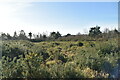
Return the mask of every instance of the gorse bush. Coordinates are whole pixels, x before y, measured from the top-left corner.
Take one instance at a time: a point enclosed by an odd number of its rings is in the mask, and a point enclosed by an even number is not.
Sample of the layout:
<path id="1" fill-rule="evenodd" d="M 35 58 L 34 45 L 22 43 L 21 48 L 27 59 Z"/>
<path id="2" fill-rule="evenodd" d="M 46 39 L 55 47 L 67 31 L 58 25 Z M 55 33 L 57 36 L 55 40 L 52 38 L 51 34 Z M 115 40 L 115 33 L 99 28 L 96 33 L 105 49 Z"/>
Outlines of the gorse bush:
<path id="1" fill-rule="evenodd" d="M 98 48 L 100 54 L 106 55 L 105 54 L 119 53 L 118 41 L 107 41 L 109 42 L 104 42 L 101 44 L 99 44 L 97 48 Z"/>
<path id="2" fill-rule="evenodd" d="M 91 41 L 83 41 L 79 42 L 69 41 L 67 42 L 63 41 L 43 42 L 36 43 L 27 41 L 3 41 L 3 48 L 2 50 L 3 54 L 1 62 L 2 63 L 1 74 L 0 78 L 108 78 L 114 75 L 110 72 L 113 72 L 115 67 L 116 67 L 118 62 L 116 61 L 120 58 L 118 55 L 119 51 L 120 52 L 117 46 L 117 42 L 115 41 L 109 41 L 103 42 L 97 41 L 99 42 Z"/>

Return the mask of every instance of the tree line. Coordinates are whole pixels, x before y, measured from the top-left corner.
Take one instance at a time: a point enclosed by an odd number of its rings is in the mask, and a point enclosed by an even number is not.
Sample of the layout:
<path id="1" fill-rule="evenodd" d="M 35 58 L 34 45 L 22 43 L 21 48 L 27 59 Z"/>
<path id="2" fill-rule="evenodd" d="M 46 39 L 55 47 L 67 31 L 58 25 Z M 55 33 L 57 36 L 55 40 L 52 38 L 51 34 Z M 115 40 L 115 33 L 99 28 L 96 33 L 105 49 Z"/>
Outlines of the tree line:
<path id="1" fill-rule="evenodd" d="M 117 37 L 118 37 L 118 33 L 119 35 L 120 33 L 117 29 L 111 30 L 110 31 L 107 27 L 104 31 L 105 32 L 101 32 L 100 29 L 100 28 L 100 27 L 98 26 L 90 28 L 89 33 L 90 34 L 83 34 L 77 33 L 79 34 L 73 35 L 69 34 L 69 33 L 63 36 L 61 34 L 59 31 L 55 32 L 51 32 L 49 36 L 48 36 L 45 34 L 38 34 L 36 35 L 31 32 L 30 32 L 26 35 L 25 31 L 23 30 L 22 29 L 18 35 L 16 31 L 15 31 L 13 36 L 11 36 L 8 32 L 7 34 L 3 33 L 1 33 L 0 38 L 2 38 L 2 40 L 29 40 L 34 42 L 45 41 L 51 41 L 55 40 L 66 41 L 75 40 L 73 41 L 81 40 L 85 40 L 89 39 L 87 40 L 93 39 L 91 40 L 96 39 L 101 39 L 99 38 L 106 39 Z"/>

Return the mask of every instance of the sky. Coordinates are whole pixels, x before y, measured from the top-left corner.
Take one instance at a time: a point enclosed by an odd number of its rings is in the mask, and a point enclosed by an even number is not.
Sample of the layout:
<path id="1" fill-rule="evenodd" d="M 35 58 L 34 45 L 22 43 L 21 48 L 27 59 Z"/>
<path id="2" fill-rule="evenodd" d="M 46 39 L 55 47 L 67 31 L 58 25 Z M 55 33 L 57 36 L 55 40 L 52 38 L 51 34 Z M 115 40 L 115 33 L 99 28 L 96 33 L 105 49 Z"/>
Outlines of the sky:
<path id="1" fill-rule="evenodd" d="M 1 2 L 0 5 L 0 32 L 9 33 L 12 35 L 13 35 L 14 31 L 18 32 L 18 34 L 20 30 L 24 30 L 26 33 L 27 35 L 30 31 L 31 32 L 35 34 L 41 33 L 41 34 L 45 33 L 49 35 L 50 32 L 54 31 L 58 31 L 63 35 L 67 34 L 68 33 L 73 34 L 77 34 L 79 31 L 81 34 L 88 33 L 90 28 L 93 27 L 95 27 L 97 25 L 101 27 L 101 31 L 102 31 L 106 28 L 113 29 L 118 28 L 118 3 L 116 2 Z"/>

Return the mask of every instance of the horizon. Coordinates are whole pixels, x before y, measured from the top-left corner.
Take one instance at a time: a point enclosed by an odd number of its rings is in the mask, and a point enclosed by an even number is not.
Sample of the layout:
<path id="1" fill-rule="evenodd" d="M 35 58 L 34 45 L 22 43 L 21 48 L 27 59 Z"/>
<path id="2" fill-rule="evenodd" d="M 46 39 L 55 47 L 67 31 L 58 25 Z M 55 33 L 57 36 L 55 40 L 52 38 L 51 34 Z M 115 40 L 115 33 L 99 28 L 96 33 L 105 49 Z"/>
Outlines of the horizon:
<path id="1" fill-rule="evenodd" d="M 0 3 L 0 12 L 1 10 L 0 17 L 1 17 L 0 20 L 2 28 L 0 31 L 0 32 L 9 33 L 11 34 L 12 36 L 15 31 L 18 32 L 21 30 L 23 30 L 27 33 L 31 32 L 35 34 L 46 32 L 49 34 L 51 32 L 55 31 L 55 32 L 59 31 L 62 35 L 66 35 L 68 33 L 75 35 L 79 32 L 82 34 L 88 33 L 88 32 L 91 27 L 95 27 L 97 25 L 101 27 L 100 31 L 101 30 L 102 32 L 105 28 L 109 28 L 111 30 L 116 28 L 117 30 L 118 28 L 118 3 L 116 2 L 11 2 L 7 3 L 3 2 L 4 3 Z"/>

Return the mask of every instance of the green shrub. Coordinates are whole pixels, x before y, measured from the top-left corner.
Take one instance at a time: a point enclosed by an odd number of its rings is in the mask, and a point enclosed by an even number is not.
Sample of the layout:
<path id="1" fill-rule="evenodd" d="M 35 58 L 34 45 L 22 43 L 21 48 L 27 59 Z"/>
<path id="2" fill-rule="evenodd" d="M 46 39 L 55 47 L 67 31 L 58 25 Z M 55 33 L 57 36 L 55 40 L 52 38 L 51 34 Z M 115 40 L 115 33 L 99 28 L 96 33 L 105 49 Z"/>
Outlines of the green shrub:
<path id="1" fill-rule="evenodd" d="M 21 41 L 3 41 L 3 54 L 1 64 L 2 62 L 2 68 L 0 68 L 1 72 L 0 74 L 2 74 L 0 77 L 1 78 L 107 78 L 109 74 L 110 77 L 111 75 L 111 73 L 109 72 L 113 71 L 112 69 L 117 66 L 119 57 L 119 53 L 120 51 L 118 47 L 117 46 L 117 42 L 111 41 L 99 42 L 101 41 L 96 42 L 91 41 L 87 42 L 87 41 L 82 42 L 68 41 L 69 42 L 64 41 L 46 42 L 33 43 L 28 41 L 23 41 L 19 40 Z M 25 55 L 20 55 L 23 54 Z M 107 67 L 110 66 L 109 68 Z"/>
<path id="2" fill-rule="evenodd" d="M 81 42 L 78 42 L 77 45 L 79 46 L 83 46 L 85 45 Z"/>

